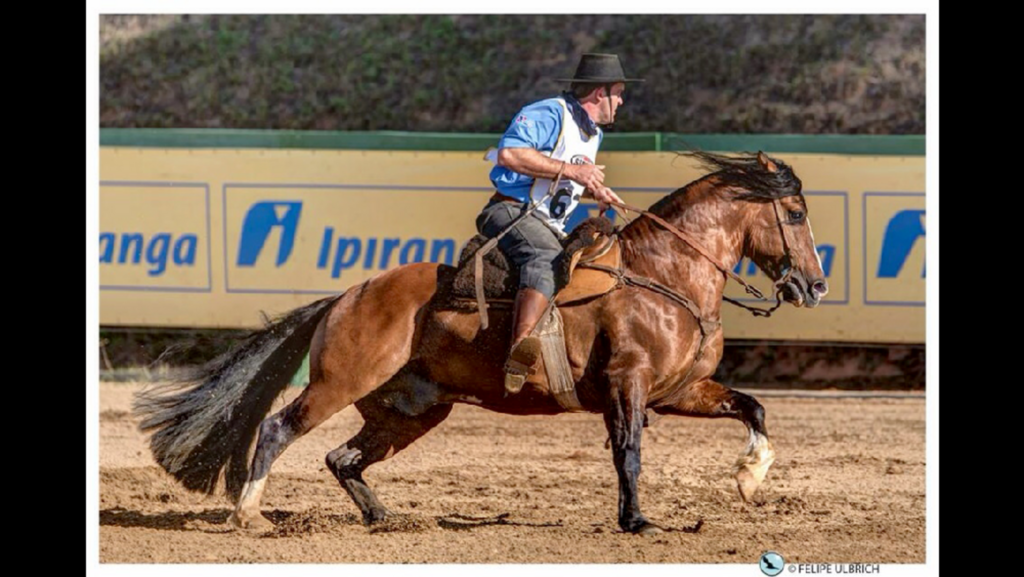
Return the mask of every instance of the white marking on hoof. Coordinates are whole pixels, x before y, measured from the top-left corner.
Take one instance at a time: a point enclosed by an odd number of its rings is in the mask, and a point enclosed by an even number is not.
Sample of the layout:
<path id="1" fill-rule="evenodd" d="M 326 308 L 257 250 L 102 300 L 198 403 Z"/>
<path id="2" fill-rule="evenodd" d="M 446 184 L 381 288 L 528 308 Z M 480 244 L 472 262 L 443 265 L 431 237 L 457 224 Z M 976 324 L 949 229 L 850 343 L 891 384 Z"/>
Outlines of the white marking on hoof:
<path id="1" fill-rule="evenodd" d="M 259 532 L 267 532 L 273 530 L 275 527 L 273 523 L 264 517 L 257 511 L 254 515 L 236 510 L 229 516 L 228 523 L 238 529 Z"/>
<path id="2" fill-rule="evenodd" d="M 260 501 L 267 479 L 265 475 L 264 477 L 255 481 L 246 482 L 242 489 L 242 493 L 235 510 L 229 518 L 229 522 L 234 526 L 241 529 L 269 530 L 274 528 L 273 524 L 260 514 Z"/>
<path id="3" fill-rule="evenodd" d="M 236 510 L 258 510 L 259 504 L 266 481 L 266 476 L 260 479 L 247 481 L 243 486 L 237 505 Z"/>
<path id="4" fill-rule="evenodd" d="M 744 501 L 749 502 L 764 480 L 768 470 L 775 460 L 776 453 L 769 439 L 762 435 L 752 432 L 746 451 L 739 458 L 734 467 L 734 474 L 740 494 Z"/>

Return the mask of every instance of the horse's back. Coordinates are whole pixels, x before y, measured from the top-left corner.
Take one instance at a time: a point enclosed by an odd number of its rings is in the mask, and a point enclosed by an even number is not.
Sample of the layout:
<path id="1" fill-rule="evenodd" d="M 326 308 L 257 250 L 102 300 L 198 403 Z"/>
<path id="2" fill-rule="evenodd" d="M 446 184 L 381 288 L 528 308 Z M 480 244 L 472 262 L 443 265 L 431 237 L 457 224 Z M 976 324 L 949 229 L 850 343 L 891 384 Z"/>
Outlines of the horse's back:
<path id="1" fill-rule="evenodd" d="M 350 314 L 368 314 L 372 316 L 401 314 L 410 309 L 418 309 L 430 301 L 436 292 L 439 267 L 447 265 L 425 262 L 408 264 L 381 273 L 362 283 L 348 289 L 339 304 L 347 304 L 352 308 L 346 312 Z"/>

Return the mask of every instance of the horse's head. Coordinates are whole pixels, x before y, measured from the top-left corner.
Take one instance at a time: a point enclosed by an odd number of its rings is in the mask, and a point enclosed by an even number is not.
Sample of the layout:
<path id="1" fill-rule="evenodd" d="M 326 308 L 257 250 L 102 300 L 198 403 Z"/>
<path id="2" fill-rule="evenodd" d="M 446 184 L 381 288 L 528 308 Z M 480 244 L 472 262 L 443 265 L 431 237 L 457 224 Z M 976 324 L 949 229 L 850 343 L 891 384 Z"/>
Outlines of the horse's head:
<path id="1" fill-rule="evenodd" d="M 739 180 L 740 186 L 735 197 L 745 203 L 746 239 L 744 245 L 744 256 L 748 257 L 780 287 L 784 300 L 796 306 L 816 307 L 827 292 L 828 287 L 813 237 L 806 203 L 801 191 L 803 185 L 788 165 L 759 151 L 756 157 L 751 156 Z"/>
<path id="2" fill-rule="evenodd" d="M 729 257 L 734 265 L 742 257 L 748 257 L 774 281 L 783 299 L 797 306 L 816 307 L 829 289 L 813 239 L 801 182 L 788 165 L 761 152 L 724 155 L 698 150 L 679 153 L 694 159 L 711 173 L 664 197 L 650 207 L 648 215 L 700 235 L 700 241 L 723 261 L 717 262 L 705 253 L 723 271 Z M 624 253 L 631 267 L 646 262 L 644 272 L 664 269 L 669 263 L 658 236 L 650 234 L 655 220 L 638 218 L 624 228 L 620 236 L 630 248 Z"/>

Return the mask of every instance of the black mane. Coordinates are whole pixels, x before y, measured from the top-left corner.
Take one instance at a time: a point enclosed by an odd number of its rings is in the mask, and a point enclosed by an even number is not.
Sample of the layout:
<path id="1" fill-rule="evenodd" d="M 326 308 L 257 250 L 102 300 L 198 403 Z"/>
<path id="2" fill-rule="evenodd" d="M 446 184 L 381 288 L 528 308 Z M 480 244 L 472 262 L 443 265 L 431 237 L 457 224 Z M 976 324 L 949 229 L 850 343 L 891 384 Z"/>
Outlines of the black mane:
<path id="1" fill-rule="evenodd" d="M 733 198 L 740 200 L 753 200 L 757 199 L 770 200 L 801 194 L 802 183 L 789 165 L 777 159 L 765 156 L 778 167 L 776 172 L 770 172 L 763 168 L 758 160 L 758 153 L 742 152 L 730 156 L 698 150 L 677 153 L 696 159 L 700 166 L 710 171 L 710 173 L 686 186 L 677 190 L 661 199 L 649 208 L 652 213 L 666 216 L 671 210 L 677 199 L 693 186 L 709 178 L 717 178 L 725 187 L 735 189 Z"/>
<path id="2" fill-rule="evenodd" d="M 696 159 L 700 165 L 713 172 L 709 176 L 715 176 L 730 186 L 744 189 L 736 197 L 740 199 L 762 198 L 768 200 L 801 194 L 802 183 L 790 166 L 779 160 L 766 156 L 778 169 L 773 173 L 762 167 L 758 159 L 758 153 L 743 152 L 733 156 L 721 155 L 699 150 L 679 153 Z"/>

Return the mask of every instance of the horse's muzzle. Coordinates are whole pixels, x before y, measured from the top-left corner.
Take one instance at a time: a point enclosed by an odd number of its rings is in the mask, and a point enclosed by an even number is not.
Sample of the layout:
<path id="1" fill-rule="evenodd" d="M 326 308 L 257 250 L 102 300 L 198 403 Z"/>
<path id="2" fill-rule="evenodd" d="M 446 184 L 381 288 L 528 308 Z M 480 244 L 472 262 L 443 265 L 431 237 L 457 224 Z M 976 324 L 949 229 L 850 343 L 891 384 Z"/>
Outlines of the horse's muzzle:
<path id="1" fill-rule="evenodd" d="M 823 279 L 818 279 L 811 283 L 809 293 L 808 303 L 812 307 L 817 306 L 828 292 L 828 283 Z"/>
<path id="2" fill-rule="evenodd" d="M 807 281 L 802 274 L 795 272 L 783 282 L 781 287 L 783 299 L 797 307 L 804 307 L 813 308 L 820 304 L 823 297 L 828 293 L 828 287 L 827 282 L 823 279 L 817 279 L 811 282 Z"/>

